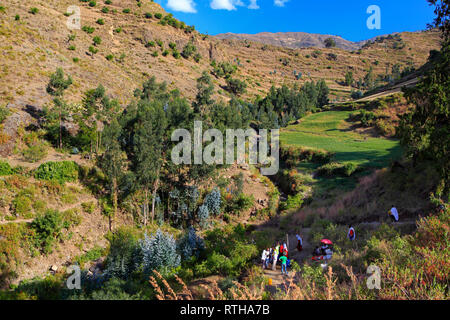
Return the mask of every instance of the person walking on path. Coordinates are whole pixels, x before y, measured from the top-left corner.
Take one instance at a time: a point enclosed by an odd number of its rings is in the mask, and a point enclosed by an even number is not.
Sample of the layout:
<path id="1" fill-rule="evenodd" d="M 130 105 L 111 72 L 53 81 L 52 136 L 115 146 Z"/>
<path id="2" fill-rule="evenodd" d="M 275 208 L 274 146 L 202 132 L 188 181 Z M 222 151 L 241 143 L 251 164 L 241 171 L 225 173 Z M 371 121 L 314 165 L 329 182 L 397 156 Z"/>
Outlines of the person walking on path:
<path id="1" fill-rule="evenodd" d="M 276 264 L 278 260 L 279 253 L 280 247 L 278 243 L 274 250 L 273 255 L 273 263 L 272 270 L 276 270 Z"/>
<path id="2" fill-rule="evenodd" d="M 298 234 L 297 233 L 296 237 L 298 241 L 297 244 L 297 249 L 300 253 L 302 250 L 302 239 L 300 235 Z"/>
<path id="3" fill-rule="evenodd" d="M 355 229 L 353 228 L 351 224 L 349 226 L 349 230 L 347 236 L 347 237 L 350 241 L 354 241 L 356 237 Z"/>
<path id="4" fill-rule="evenodd" d="M 399 217 L 398 212 L 394 205 L 392 205 L 392 207 L 389 212 L 389 214 L 393 222 L 397 222 L 399 221 Z"/>
<path id="5" fill-rule="evenodd" d="M 284 274 L 284 272 L 287 276 L 288 275 L 287 268 L 286 270 L 287 266 L 287 260 L 288 260 L 286 256 L 283 255 L 278 259 L 282 262 L 281 267 L 281 273 Z"/>
<path id="6" fill-rule="evenodd" d="M 261 259 L 262 263 L 262 265 L 263 271 L 265 269 L 266 265 L 266 259 L 269 253 L 268 250 L 264 249 L 262 253 Z"/>

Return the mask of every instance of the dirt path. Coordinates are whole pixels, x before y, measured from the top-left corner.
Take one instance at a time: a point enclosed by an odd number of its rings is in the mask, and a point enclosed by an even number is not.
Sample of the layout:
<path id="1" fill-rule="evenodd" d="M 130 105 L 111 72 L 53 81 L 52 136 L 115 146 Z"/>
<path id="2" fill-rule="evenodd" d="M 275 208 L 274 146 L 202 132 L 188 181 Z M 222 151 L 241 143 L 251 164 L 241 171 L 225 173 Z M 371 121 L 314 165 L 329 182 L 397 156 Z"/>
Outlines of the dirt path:
<path id="1" fill-rule="evenodd" d="M 14 220 L 0 221 L 0 225 L 2 225 L 10 223 L 29 223 L 33 221 L 35 219 L 18 219 Z"/>

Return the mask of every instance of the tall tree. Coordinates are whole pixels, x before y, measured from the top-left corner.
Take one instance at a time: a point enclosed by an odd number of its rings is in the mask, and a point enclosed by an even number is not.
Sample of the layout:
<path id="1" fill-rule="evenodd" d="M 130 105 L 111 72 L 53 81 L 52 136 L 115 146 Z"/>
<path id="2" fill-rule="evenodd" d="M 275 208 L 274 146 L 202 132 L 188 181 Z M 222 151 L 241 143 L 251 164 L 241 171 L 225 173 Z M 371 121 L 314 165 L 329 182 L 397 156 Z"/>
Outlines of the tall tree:
<path id="1" fill-rule="evenodd" d="M 114 218 L 117 214 L 119 185 L 120 180 L 123 175 L 124 169 L 126 166 L 126 156 L 122 150 L 119 140 L 121 133 L 121 128 L 117 120 L 115 119 L 104 129 L 104 138 L 103 142 L 105 149 L 103 156 L 99 160 L 99 165 L 102 169 L 108 179 L 111 198 L 113 205 L 113 215 L 109 217 L 109 225 L 111 231 Z"/>
<path id="2" fill-rule="evenodd" d="M 58 146 L 61 150 L 63 146 L 62 141 L 62 122 L 64 117 L 67 113 L 68 109 L 68 105 L 63 98 L 64 92 L 72 83 L 72 79 L 69 74 L 66 79 L 62 68 L 57 68 L 56 72 L 50 76 L 50 80 L 47 86 L 47 92 L 55 98 L 53 100 L 55 109 L 58 114 L 59 126 L 59 141 Z"/>
<path id="3" fill-rule="evenodd" d="M 423 158 L 432 159 L 441 173 L 441 182 L 438 188 L 437 193 L 449 202 L 450 194 L 450 78 L 450 43 L 449 39 L 450 33 L 449 17 L 450 13 L 448 1 L 441 1 L 429 0 L 430 4 L 436 5 L 434 26 L 441 30 L 443 39 L 441 51 L 430 56 L 429 61 L 431 67 L 415 87 L 403 90 L 408 101 L 417 107 L 411 112 L 404 115 L 401 119 L 399 129 L 402 144 L 406 146 L 408 152 L 414 159 Z"/>

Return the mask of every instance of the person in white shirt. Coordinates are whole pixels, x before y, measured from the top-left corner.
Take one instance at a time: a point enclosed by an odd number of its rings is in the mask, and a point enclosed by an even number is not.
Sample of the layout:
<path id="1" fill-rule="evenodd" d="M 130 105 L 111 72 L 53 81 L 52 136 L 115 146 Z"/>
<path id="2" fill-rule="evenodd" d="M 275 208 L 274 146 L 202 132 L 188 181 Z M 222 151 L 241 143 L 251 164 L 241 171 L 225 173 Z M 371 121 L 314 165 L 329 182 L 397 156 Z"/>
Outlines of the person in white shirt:
<path id="1" fill-rule="evenodd" d="M 389 212 L 391 217 L 393 221 L 393 222 L 397 222 L 399 219 L 398 211 L 397 210 L 393 204 L 392 207 Z"/>
<path id="2" fill-rule="evenodd" d="M 265 269 L 267 264 L 266 261 L 269 254 L 269 250 L 264 249 L 262 253 L 261 259 L 262 263 L 262 268 Z"/>

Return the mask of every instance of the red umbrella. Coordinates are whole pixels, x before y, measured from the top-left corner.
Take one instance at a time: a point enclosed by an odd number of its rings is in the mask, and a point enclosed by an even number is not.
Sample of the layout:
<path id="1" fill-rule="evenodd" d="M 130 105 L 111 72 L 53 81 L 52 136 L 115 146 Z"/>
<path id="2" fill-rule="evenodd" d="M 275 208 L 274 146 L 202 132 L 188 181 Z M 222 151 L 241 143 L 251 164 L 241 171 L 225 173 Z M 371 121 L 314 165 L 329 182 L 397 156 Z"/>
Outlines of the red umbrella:
<path id="1" fill-rule="evenodd" d="M 331 240 L 327 239 L 323 239 L 322 238 L 321 243 L 329 245 L 332 245 L 333 244 Z"/>

